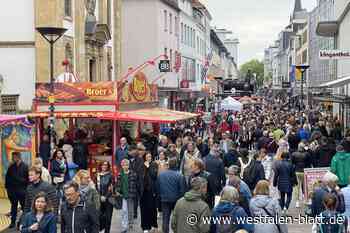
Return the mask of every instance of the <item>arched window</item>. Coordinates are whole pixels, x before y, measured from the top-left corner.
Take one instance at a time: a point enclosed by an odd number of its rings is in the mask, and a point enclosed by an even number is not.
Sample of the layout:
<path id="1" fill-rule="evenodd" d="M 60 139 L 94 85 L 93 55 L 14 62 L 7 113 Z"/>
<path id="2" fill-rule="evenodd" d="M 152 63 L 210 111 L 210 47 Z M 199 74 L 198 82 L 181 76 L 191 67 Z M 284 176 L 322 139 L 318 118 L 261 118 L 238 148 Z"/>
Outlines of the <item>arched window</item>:
<path id="1" fill-rule="evenodd" d="M 73 51 L 71 46 L 68 42 L 65 47 L 65 57 L 69 62 L 69 66 L 67 67 L 69 72 L 73 72 L 74 68 L 73 70 L 74 66 L 73 68 Z"/>

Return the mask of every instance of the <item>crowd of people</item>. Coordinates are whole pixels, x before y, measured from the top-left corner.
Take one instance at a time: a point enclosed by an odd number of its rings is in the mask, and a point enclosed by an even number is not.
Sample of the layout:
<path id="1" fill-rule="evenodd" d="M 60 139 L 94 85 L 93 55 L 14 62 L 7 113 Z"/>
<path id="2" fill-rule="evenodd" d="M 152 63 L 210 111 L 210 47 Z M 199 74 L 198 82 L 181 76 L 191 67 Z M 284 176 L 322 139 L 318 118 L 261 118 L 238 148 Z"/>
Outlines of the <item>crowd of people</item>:
<path id="1" fill-rule="evenodd" d="M 63 145 L 72 143 L 67 134 L 62 140 L 53 155 L 48 155 L 50 148 L 45 144 L 40 145 L 40 157 L 35 160 L 31 168 L 22 162 L 20 153 L 12 153 L 13 163 L 6 173 L 6 187 L 11 204 L 11 227 L 16 227 L 17 205 L 21 205 L 23 213 L 19 225 L 21 232 L 39 232 L 55 233 L 57 222 L 61 224 L 62 233 L 76 233 L 80 232 L 95 233 L 102 231 L 109 233 L 111 229 L 113 212 L 119 210 L 121 225 L 116 227 L 122 232 L 131 232 L 135 227 L 135 221 L 140 213 L 142 232 L 158 232 L 169 233 L 171 228 L 174 233 L 181 233 L 288 232 L 287 224 L 278 224 L 241 222 L 237 220 L 261 216 L 273 217 L 287 216 L 294 197 L 296 208 L 300 208 L 303 200 L 306 207 L 306 213 L 312 217 L 321 216 L 326 219 L 339 216 L 345 219 L 350 217 L 350 131 L 343 135 L 342 123 L 328 114 L 318 110 L 301 112 L 291 109 L 284 109 L 272 103 L 246 109 L 241 112 L 225 112 L 218 114 L 213 114 L 211 122 L 207 123 L 200 118 L 188 125 L 180 124 L 163 128 L 159 138 L 146 131 L 137 143 L 126 137 L 122 137 L 112 160 L 119 173 L 114 174 L 111 163 L 103 162 L 96 177 L 91 177 L 87 169 L 87 149 L 79 140 L 79 146 L 74 149 L 79 156 L 68 159 Z M 321 181 L 315 184 L 310 195 L 311 205 L 305 200 L 304 177 L 304 168 L 331 167 Z M 332 224 L 325 222 L 314 226 L 314 232 L 346 232 L 347 221 L 343 224 Z M 204 223 L 203 218 L 229 216 L 232 221 L 228 223 L 218 222 Z M 79 168 L 74 177 L 69 171 L 72 160 Z M 195 216 L 196 221 L 188 222 L 190 215 Z M 158 227 L 160 215 L 162 220 Z M 49 141 L 44 137 L 44 143 Z"/>

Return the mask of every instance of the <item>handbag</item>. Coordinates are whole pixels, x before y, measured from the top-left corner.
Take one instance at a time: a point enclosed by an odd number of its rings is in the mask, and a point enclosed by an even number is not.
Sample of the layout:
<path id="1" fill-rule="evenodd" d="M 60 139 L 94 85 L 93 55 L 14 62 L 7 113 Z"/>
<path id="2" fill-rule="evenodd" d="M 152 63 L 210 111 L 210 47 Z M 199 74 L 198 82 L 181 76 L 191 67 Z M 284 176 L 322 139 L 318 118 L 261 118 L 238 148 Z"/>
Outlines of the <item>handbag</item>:
<path id="1" fill-rule="evenodd" d="M 115 195 L 110 197 L 109 196 L 108 201 L 115 209 L 120 210 L 122 209 L 122 196 L 120 195 Z"/>
<path id="2" fill-rule="evenodd" d="M 55 184 L 59 184 L 64 182 L 64 177 L 54 177 L 53 180 L 54 185 Z"/>

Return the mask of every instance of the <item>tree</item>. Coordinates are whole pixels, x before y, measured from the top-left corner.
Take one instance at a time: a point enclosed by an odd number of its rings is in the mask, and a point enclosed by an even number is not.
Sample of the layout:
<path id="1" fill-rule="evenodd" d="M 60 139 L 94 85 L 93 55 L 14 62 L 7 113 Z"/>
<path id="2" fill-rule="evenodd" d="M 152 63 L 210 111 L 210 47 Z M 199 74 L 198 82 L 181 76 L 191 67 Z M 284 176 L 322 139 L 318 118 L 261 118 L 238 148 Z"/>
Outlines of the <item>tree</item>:
<path id="1" fill-rule="evenodd" d="M 251 73 L 251 78 L 254 79 L 254 75 L 256 77 L 257 87 L 261 87 L 263 85 L 265 76 L 264 75 L 264 64 L 263 62 L 256 59 L 253 59 L 243 64 L 240 68 L 240 76 L 243 78 L 247 78 L 249 74 L 248 73 L 249 70 Z"/>

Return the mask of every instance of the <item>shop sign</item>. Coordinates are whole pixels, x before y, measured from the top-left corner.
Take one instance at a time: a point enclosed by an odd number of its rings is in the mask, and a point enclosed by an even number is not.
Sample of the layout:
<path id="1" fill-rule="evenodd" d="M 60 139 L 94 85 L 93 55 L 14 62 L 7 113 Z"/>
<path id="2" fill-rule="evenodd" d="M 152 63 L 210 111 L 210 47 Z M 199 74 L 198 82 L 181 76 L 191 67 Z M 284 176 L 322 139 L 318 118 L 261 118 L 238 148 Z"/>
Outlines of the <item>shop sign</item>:
<path id="1" fill-rule="evenodd" d="M 141 75 L 141 73 L 137 74 L 136 74 L 130 86 L 130 89 L 132 94 L 137 101 L 143 101 L 145 100 L 147 96 L 148 86 L 147 81 L 145 75 Z"/>
<path id="2" fill-rule="evenodd" d="M 291 83 L 289 82 L 282 82 L 282 88 L 290 88 L 291 87 Z"/>
<path id="3" fill-rule="evenodd" d="M 161 60 L 159 63 L 159 71 L 162 72 L 169 72 L 171 71 L 170 62 L 169 60 Z"/>
<path id="4" fill-rule="evenodd" d="M 180 83 L 180 88 L 186 89 L 189 88 L 189 81 L 187 80 L 182 80 Z"/>
<path id="5" fill-rule="evenodd" d="M 158 90 L 157 85 L 153 84 L 149 84 L 146 76 L 143 72 L 139 72 L 134 75 L 134 76 L 131 82 L 127 83 L 123 82 L 119 82 L 117 83 L 118 95 L 118 101 L 121 103 L 139 103 L 154 102 L 158 101 Z"/>
<path id="6" fill-rule="evenodd" d="M 350 51 L 332 50 L 320 50 L 319 55 L 319 59 L 322 60 L 337 60 L 350 59 Z"/>
<path id="7" fill-rule="evenodd" d="M 51 83 L 36 83 L 36 101 L 48 103 L 56 102 L 60 103 L 69 102 L 88 102 L 111 101 L 116 101 L 115 82 L 99 82 L 95 83 L 89 82 L 69 83 L 67 82 L 65 83 L 54 83 L 54 94 L 51 94 Z"/>
<path id="8" fill-rule="evenodd" d="M 325 167 L 327 168 L 310 168 L 304 169 L 304 184 L 305 196 L 305 200 L 307 200 L 311 197 L 309 197 L 310 193 L 313 189 L 314 186 L 316 182 L 320 182 L 325 174 L 329 171 L 329 168 Z"/>

